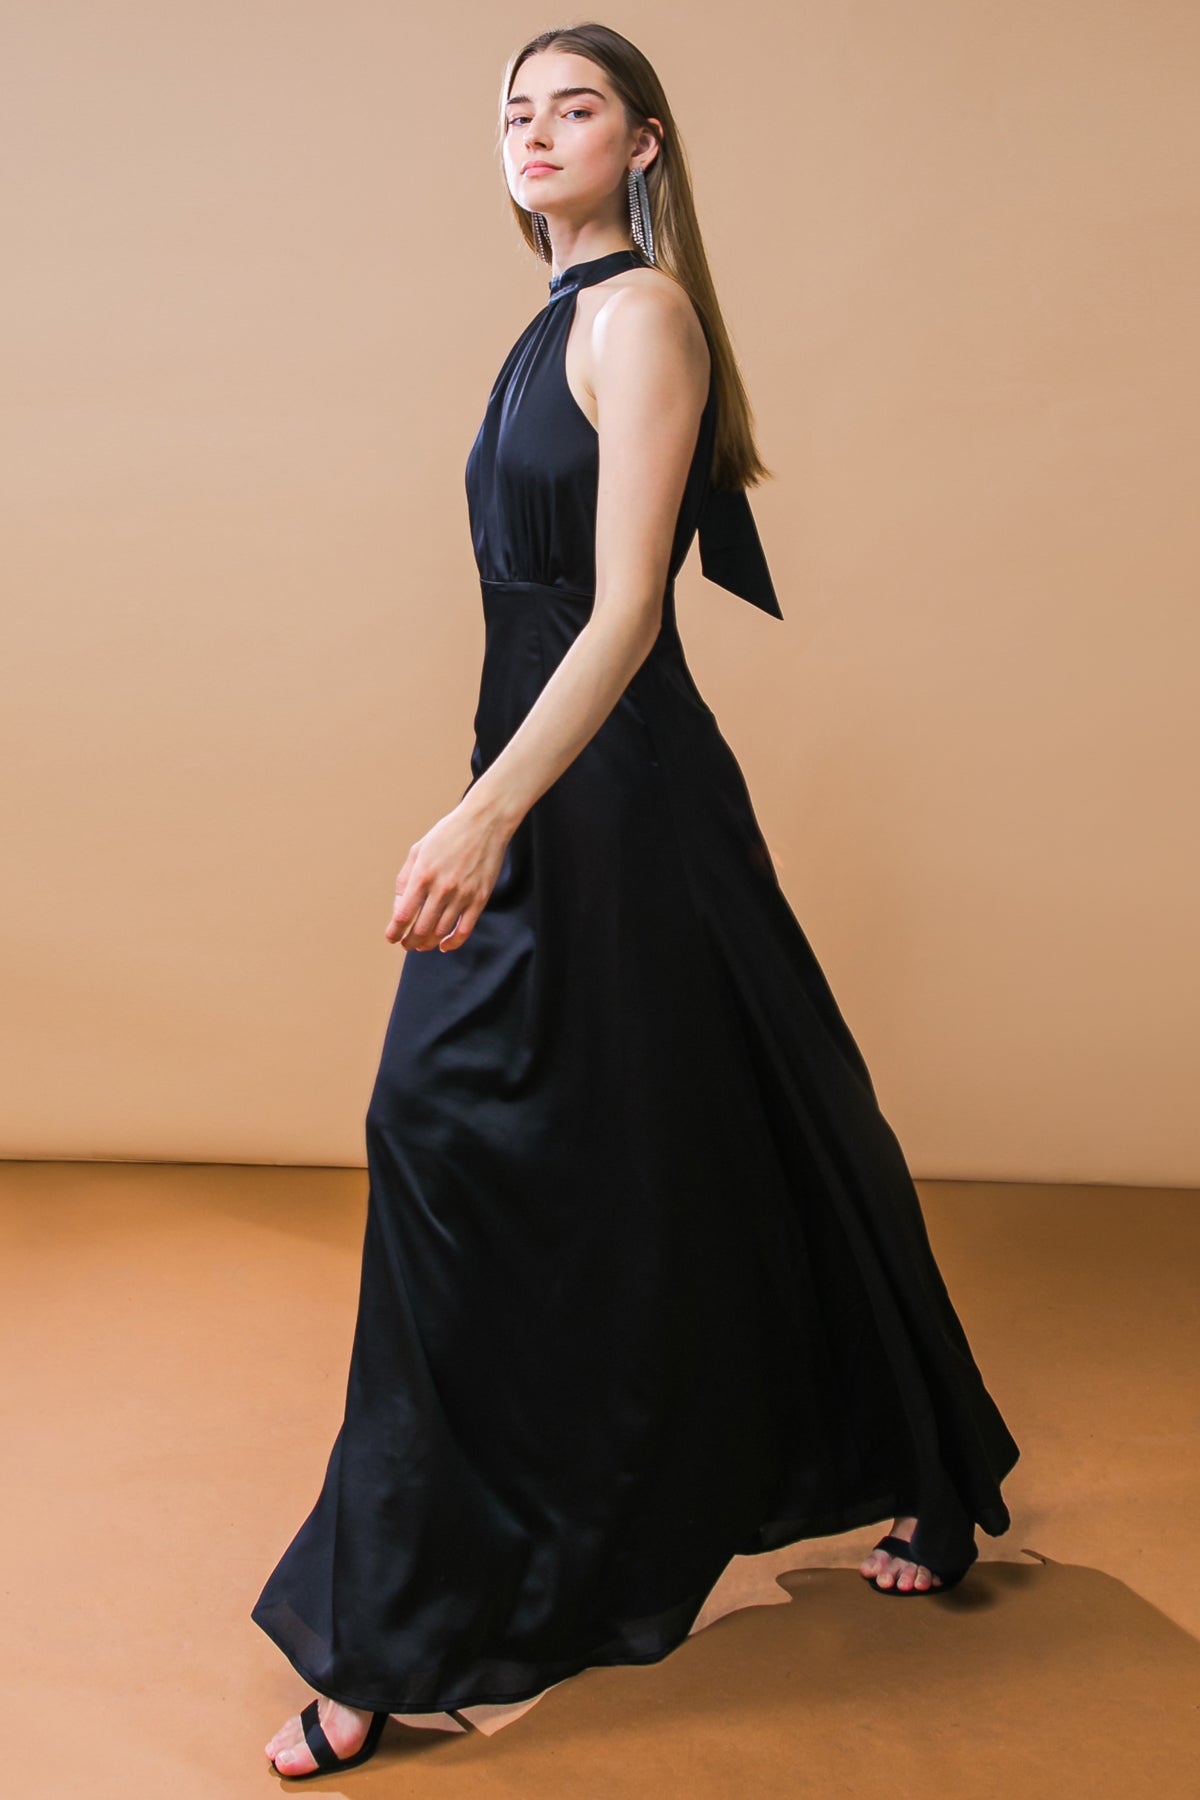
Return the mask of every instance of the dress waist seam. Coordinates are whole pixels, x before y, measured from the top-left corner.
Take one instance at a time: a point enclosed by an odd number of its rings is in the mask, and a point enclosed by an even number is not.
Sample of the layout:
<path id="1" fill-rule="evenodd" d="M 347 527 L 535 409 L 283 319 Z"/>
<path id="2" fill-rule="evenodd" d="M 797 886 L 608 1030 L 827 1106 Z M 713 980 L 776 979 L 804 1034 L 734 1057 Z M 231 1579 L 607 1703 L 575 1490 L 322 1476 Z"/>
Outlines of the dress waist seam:
<path id="1" fill-rule="evenodd" d="M 556 583 L 522 579 L 496 580 L 480 577 L 481 588 L 526 590 L 531 589 L 536 591 L 595 600 L 595 589 L 579 589 Z"/>
<path id="2" fill-rule="evenodd" d="M 480 586 L 484 589 L 501 589 L 530 590 L 569 597 L 575 597 L 595 601 L 596 593 L 594 588 L 582 589 L 551 582 L 541 582 L 536 580 L 516 579 L 495 580 L 479 576 Z M 666 583 L 666 592 L 672 592 L 676 583 L 672 576 Z"/>

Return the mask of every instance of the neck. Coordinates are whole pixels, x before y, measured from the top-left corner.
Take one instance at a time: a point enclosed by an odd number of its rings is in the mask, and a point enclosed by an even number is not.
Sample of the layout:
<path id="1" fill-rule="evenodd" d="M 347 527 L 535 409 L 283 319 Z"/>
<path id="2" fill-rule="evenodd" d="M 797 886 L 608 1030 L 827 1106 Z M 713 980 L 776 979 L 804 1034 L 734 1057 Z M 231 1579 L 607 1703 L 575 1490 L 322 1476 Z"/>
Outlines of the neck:
<path id="1" fill-rule="evenodd" d="M 551 272 L 552 278 L 564 269 L 585 261 L 592 261 L 630 247 L 627 235 L 624 239 L 611 235 L 601 236 L 585 232 L 576 235 L 573 241 L 566 241 L 561 244 L 556 240 L 551 243 L 552 259 Z"/>

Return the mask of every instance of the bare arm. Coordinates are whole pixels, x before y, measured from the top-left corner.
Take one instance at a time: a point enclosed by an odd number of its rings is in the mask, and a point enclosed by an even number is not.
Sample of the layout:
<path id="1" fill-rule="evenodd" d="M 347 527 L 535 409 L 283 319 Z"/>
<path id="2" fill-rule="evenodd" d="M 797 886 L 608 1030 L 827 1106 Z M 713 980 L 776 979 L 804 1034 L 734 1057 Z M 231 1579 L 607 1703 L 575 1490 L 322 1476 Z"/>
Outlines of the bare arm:
<path id="1" fill-rule="evenodd" d="M 591 614 L 509 742 L 451 813 L 413 846 L 397 884 L 396 910 L 386 935 L 408 947 L 451 949 L 466 940 L 492 889 L 508 841 L 527 812 L 588 743 L 615 706 L 658 634 L 674 532 L 708 386 L 709 354 L 697 316 L 685 295 L 653 285 L 622 288 L 605 301 L 594 320 L 592 348 L 599 437 L 596 548 L 596 596 Z"/>

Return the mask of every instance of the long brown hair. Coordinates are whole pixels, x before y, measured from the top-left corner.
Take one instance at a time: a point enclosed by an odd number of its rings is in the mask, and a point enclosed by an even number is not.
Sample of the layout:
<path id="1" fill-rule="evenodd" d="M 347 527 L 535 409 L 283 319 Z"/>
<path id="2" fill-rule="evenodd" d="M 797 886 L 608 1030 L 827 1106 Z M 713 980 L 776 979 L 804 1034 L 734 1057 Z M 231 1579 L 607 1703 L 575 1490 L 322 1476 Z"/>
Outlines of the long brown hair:
<path id="1" fill-rule="evenodd" d="M 528 56 L 554 47 L 586 57 L 604 71 L 620 100 L 630 129 L 646 126 L 652 117 L 662 122 L 663 134 L 649 126 L 659 142 L 658 152 L 645 171 L 656 264 L 684 287 L 694 305 L 708 341 L 717 396 L 717 421 L 711 481 L 716 490 L 744 489 L 774 476 L 760 458 L 755 441 L 752 410 L 717 299 L 698 224 L 687 157 L 660 80 L 644 54 L 621 34 L 601 24 L 588 22 L 570 27 L 546 29 L 510 56 L 502 83 L 499 127 L 501 144 L 506 130 L 506 107 L 519 67 Z M 530 250 L 538 251 L 531 215 L 507 192 L 520 231 Z"/>

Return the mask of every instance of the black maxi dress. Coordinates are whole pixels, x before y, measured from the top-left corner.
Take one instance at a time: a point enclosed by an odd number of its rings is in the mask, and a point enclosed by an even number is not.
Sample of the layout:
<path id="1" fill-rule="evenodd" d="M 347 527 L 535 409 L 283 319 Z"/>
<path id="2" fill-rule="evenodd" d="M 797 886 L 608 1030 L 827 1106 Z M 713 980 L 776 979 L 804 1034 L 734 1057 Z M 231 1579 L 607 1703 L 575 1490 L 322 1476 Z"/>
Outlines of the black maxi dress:
<path id="1" fill-rule="evenodd" d="M 456 951 L 406 954 L 366 1119 L 369 1182 L 359 1302 L 343 1417 L 316 1501 L 250 1614 L 316 1691 L 359 1708 L 412 1714 L 527 1699 L 591 1665 L 656 1662 L 682 1643 L 729 1559 L 916 1513 L 933 1562 L 965 1561 L 976 1524 L 998 1537 L 1011 1523 L 999 1486 L 1019 1451 L 984 1384 L 932 1253 L 915 1187 L 853 1037 L 779 884 L 738 764 L 692 679 L 675 625 L 674 579 L 696 534 L 705 576 L 782 618 L 747 497 L 709 489 L 716 392 L 711 383 L 676 530 L 660 636 L 605 723 L 520 823 L 472 936 Z M 645 264 L 626 249 L 565 268 L 503 363 L 466 466 L 466 492 L 486 625 L 471 782 L 498 756 L 588 616 L 594 596 L 598 435 L 566 385 L 563 357 L 579 288 Z"/>

